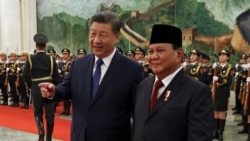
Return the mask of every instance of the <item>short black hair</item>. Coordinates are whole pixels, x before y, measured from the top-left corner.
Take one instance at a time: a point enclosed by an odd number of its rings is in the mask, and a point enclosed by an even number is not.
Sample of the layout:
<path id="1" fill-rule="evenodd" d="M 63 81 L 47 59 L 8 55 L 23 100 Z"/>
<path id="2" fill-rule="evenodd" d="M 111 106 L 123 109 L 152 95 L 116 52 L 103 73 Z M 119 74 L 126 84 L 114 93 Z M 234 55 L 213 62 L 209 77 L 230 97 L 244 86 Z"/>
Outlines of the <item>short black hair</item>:
<path id="1" fill-rule="evenodd" d="M 110 11 L 101 11 L 103 12 L 99 12 L 92 16 L 90 20 L 90 25 L 94 24 L 92 23 L 94 22 L 107 24 L 111 24 L 112 30 L 112 32 L 116 34 L 119 33 L 121 28 L 122 24 L 121 18 L 115 13 Z"/>

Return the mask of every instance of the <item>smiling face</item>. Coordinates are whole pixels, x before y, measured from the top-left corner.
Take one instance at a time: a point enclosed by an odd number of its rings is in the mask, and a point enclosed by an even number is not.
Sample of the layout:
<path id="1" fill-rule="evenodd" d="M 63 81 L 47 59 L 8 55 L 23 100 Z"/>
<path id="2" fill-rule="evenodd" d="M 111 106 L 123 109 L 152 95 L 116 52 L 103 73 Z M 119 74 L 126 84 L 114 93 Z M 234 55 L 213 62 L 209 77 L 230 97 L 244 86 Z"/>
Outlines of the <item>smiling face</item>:
<path id="1" fill-rule="evenodd" d="M 148 55 L 147 59 L 151 68 L 155 74 L 156 74 L 159 79 L 162 79 L 171 74 L 178 69 L 181 65 L 184 53 L 182 48 L 178 48 L 175 50 L 173 49 L 173 45 L 168 43 L 158 43 L 156 44 L 151 44 L 149 47 L 148 51 Z"/>
<path id="2" fill-rule="evenodd" d="M 115 47 L 115 45 L 118 41 L 119 39 L 120 33 L 113 33 L 112 30 L 111 24 L 107 24 L 103 23 L 93 22 L 91 25 L 89 35 L 89 42 L 92 52 L 99 58 L 103 58 L 109 56 L 113 51 Z"/>

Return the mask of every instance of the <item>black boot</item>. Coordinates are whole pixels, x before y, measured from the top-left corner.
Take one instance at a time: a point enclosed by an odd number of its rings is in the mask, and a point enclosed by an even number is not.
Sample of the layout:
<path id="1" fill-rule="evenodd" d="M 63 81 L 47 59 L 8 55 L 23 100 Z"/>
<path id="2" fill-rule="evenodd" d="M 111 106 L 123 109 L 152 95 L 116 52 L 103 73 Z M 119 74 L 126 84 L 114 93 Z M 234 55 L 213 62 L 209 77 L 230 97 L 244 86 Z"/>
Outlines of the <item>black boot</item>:
<path id="1" fill-rule="evenodd" d="M 250 123 L 247 124 L 248 132 L 248 136 L 247 141 L 250 141 Z"/>
<path id="2" fill-rule="evenodd" d="M 23 101 L 24 105 L 20 108 L 29 109 L 29 100 L 27 96 L 23 96 Z"/>
<path id="3" fill-rule="evenodd" d="M 69 115 L 70 113 L 71 102 L 68 100 L 66 101 L 68 102 L 64 101 L 67 103 L 66 106 L 64 115 Z"/>
<path id="4" fill-rule="evenodd" d="M 240 134 L 248 133 L 247 126 L 247 115 L 243 115 L 242 118 L 243 125 L 243 129 L 242 130 L 237 133 Z"/>
<path id="5" fill-rule="evenodd" d="M 226 120 L 225 119 L 221 119 L 219 120 L 219 124 L 218 137 L 219 141 L 223 141 L 223 134 Z"/>
<path id="6" fill-rule="evenodd" d="M 214 124 L 213 135 L 213 139 L 218 139 L 218 135 L 219 123 L 219 119 L 214 119 Z"/>
<path id="7" fill-rule="evenodd" d="M 44 141 L 44 135 L 45 133 L 44 132 L 43 119 L 42 117 L 37 116 L 36 115 L 35 120 L 39 133 L 39 137 L 38 141 Z"/>
<path id="8" fill-rule="evenodd" d="M 46 141 L 51 141 L 52 140 L 52 136 L 54 125 L 53 123 L 48 123 L 47 121 L 47 128 L 46 133 L 47 131 L 46 136 Z"/>

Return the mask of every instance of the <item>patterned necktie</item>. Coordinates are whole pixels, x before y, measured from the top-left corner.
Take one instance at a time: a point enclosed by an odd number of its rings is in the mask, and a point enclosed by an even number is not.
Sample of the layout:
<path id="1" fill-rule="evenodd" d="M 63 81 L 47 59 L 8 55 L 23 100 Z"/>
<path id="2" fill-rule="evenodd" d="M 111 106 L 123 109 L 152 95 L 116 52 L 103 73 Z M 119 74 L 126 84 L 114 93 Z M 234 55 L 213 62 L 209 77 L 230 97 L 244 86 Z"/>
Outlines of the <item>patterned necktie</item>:
<path id="1" fill-rule="evenodd" d="M 94 98 L 99 87 L 99 83 L 101 75 L 101 65 L 104 63 L 102 59 L 98 59 L 100 60 L 97 60 L 96 65 L 96 69 L 94 74 L 93 77 L 92 92 L 92 100 Z"/>
<path id="2" fill-rule="evenodd" d="M 158 97 L 158 93 L 159 89 L 163 86 L 163 84 L 161 80 L 157 80 L 154 86 L 154 90 L 150 101 L 150 112 L 155 103 Z"/>

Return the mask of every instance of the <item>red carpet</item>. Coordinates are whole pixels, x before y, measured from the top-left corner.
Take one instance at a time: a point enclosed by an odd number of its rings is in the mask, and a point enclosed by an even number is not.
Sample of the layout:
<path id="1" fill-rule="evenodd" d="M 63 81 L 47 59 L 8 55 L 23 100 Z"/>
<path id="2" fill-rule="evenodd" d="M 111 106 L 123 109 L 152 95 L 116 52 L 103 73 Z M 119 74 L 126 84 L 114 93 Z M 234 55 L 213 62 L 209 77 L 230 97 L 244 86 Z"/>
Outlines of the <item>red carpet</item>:
<path id="1" fill-rule="evenodd" d="M 32 109 L 23 109 L 18 107 L 14 107 L 4 106 L 0 105 L 0 126 L 7 127 L 9 128 L 23 131 L 37 134 L 38 132 L 35 123 Z M 60 103 L 59 106 L 57 108 L 57 113 L 55 113 L 55 124 L 53 134 L 53 138 L 59 139 L 65 141 L 69 141 L 70 139 L 70 129 L 71 121 L 69 120 L 63 119 L 58 117 L 59 115 L 58 113 L 62 111 L 62 107 Z"/>

